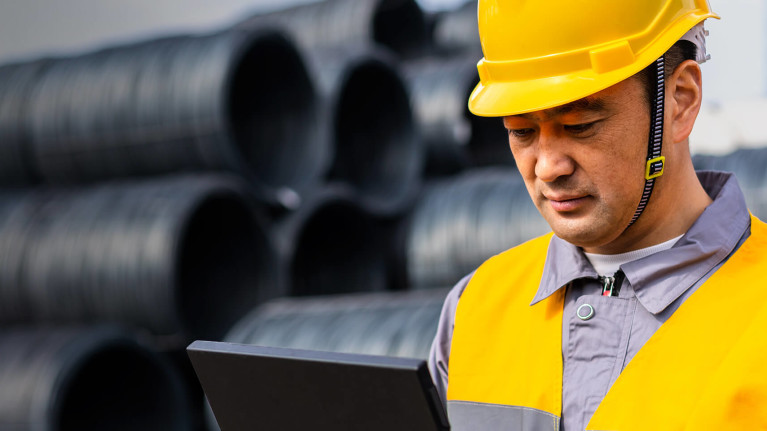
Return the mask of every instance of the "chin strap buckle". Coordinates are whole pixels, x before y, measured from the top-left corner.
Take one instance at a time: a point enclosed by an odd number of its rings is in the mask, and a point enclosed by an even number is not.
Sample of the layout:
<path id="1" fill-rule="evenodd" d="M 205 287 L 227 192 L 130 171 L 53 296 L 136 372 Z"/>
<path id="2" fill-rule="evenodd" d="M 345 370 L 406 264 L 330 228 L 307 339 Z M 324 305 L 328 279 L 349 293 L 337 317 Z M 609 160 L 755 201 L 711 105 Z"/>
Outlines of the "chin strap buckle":
<path id="1" fill-rule="evenodd" d="M 645 179 L 650 180 L 659 177 L 663 174 L 665 166 L 665 159 L 664 155 L 659 157 L 653 158 L 647 161 L 646 166 Z"/>

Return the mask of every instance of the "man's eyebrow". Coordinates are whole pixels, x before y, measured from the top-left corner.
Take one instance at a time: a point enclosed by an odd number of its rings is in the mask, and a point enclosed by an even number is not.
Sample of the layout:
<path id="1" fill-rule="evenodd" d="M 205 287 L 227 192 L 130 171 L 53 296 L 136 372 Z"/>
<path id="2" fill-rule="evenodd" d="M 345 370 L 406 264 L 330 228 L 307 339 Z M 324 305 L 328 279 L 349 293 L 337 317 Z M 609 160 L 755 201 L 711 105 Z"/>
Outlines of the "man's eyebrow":
<path id="1" fill-rule="evenodd" d="M 589 97 L 581 99 L 556 107 L 531 113 L 526 113 L 508 116 L 512 118 L 517 117 L 531 119 L 548 119 L 552 117 L 569 113 L 574 111 L 593 112 L 602 112 L 606 110 L 606 104 L 602 99 Z"/>
<path id="2" fill-rule="evenodd" d="M 552 108 L 549 111 L 556 115 L 565 114 L 574 111 L 601 112 L 606 109 L 605 103 L 602 99 L 596 98 L 584 98 L 558 107 Z"/>

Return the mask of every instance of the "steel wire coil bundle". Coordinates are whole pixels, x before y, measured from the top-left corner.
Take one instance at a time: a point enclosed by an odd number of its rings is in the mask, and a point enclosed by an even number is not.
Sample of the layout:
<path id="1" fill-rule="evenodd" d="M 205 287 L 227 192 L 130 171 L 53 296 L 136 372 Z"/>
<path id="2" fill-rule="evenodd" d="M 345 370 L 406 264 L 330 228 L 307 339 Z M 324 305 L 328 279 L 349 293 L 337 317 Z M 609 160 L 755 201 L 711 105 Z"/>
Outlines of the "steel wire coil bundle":
<path id="1" fill-rule="evenodd" d="M 341 47 L 314 50 L 308 59 L 324 98 L 327 128 L 330 133 L 329 139 L 334 145 L 334 157 L 328 180 L 342 182 L 351 186 L 356 193 L 358 199 L 372 211 L 394 213 L 402 210 L 416 196 L 423 167 L 423 148 L 417 134 L 405 85 L 397 70 L 397 63 L 389 52 L 379 47 L 361 44 Z"/>
<path id="2" fill-rule="evenodd" d="M 192 430 L 189 419 L 190 411 L 177 373 L 160 357 L 118 330 L 104 327 L 94 328 L 7 328 L 0 330 L 0 429 L 22 431 L 55 430 L 102 431 L 140 430 L 173 431 Z"/>
<path id="3" fill-rule="evenodd" d="M 415 0 L 325 0 L 268 13 L 257 14 L 241 22 L 237 27 L 249 29 L 277 24 L 293 35 L 300 45 L 310 49 L 322 47 L 345 45 L 352 43 L 375 43 L 383 45 L 403 55 L 415 55 L 423 49 L 426 41 L 426 27 L 423 13 Z"/>
<path id="4" fill-rule="evenodd" d="M 0 200 L 6 209 L 0 212 L 0 316 L 0 322 L 39 321 L 72 322 L 110 321 L 128 324 L 166 337 L 157 339 L 184 344 L 189 338 L 220 339 L 236 319 L 260 302 L 284 294 L 276 269 L 276 257 L 272 244 L 257 219 L 250 199 L 241 183 L 232 178 L 213 176 L 182 176 L 149 180 L 116 182 L 75 189 L 55 189 L 5 195 Z"/>
<path id="5" fill-rule="evenodd" d="M 447 289 L 433 289 L 427 291 L 356 294 L 327 297 L 277 299 L 255 309 L 235 325 L 226 337 L 228 342 L 352 353 L 421 358 L 427 359 Z"/>
<path id="6" fill-rule="evenodd" d="M 434 21 L 432 33 L 432 42 L 435 49 L 439 52 L 460 52 L 464 51 L 473 52 L 481 52 L 477 15 L 477 3 L 471 1 L 453 10 L 441 12 L 434 17 Z"/>
<path id="7" fill-rule="evenodd" d="M 452 174 L 469 167 L 487 165 L 513 165 L 514 161 L 508 146 L 508 138 L 500 119 L 479 117 L 470 113 L 466 101 L 479 80 L 476 64 L 482 53 L 475 55 L 467 54 L 456 57 L 444 58 L 428 58 L 408 63 L 404 68 L 404 75 L 409 85 L 411 101 L 427 153 L 426 170 L 430 175 Z"/>
<path id="8" fill-rule="evenodd" d="M 427 186 L 419 202 L 405 227 L 404 269 L 408 284 L 415 288 L 437 287 L 455 284 L 464 276 L 474 270 L 489 257 L 551 230 L 532 202 L 519 173 L 515 169 L 485 168 L 469 171 L 457 177 L 439 181 Z"/>
<path id="9" fill-rule="evenodd" d="M 749 210 L 756 216 L 763 220 L 767 218 L 767 148 L 760 148 L 756 149 L 740 149 L 724 156 L 704 155 L 697 155 L 692 158 L 696 169 L 725 171 L 734 173 L 744 194 Z"/>
<path id="10" fill-rule="evenodd" d="M 21 185 L 37 182 L 38 176 L 33 164 L 29 153 L 30 137 L 25 121 L 28 111 L 29 96 L 34 84 L 50 62 L 46 60 L 39 60 L 33 62 L 9 65 L 0 67 L 0 185 Z"/>
<path id="11" fill-rule="evenodd" d="M 34 160 L 43 178 L 51 183 L 71 183 L 138 175 L 149 175 L 180 171 L 225 170 L 244 176 L 270 195 L 293 197 L 285 188 L 300 189 L 315 182 L 327 169 L 327 144 L 320 139 L 316 94 L 301 57 L 291 42 L 279 32 L 265 29 L 257 32 L 230 31 L 206 36 L 180 36 L 112 48 L 76 57 L 53 60 L 36 86 L 29 103 L 29 122 Z"/>
<path id="12" fill-rule="evenodd" d="M 286 216 L 275 223 L 272 229 L 290 294 L 296 296 L 387 290 L 391 287 L 388 257 L 389 247 L 387 233 L 381 220 L 363 208 L 347 189 L 329 186 L 310 197 L 299 210 Z"/>

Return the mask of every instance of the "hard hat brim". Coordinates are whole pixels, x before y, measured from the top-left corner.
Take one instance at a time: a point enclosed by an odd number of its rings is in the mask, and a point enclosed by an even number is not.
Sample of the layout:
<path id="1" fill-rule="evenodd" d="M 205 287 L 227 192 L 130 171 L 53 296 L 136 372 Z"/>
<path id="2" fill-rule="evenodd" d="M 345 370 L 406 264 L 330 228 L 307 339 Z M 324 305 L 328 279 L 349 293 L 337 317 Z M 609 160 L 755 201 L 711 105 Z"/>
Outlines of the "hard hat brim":
<path id="1" fill-rule="evenodd" d="M 485 85 L 479 83 L 472 92 L 469 101 L 469 109 L 474 115 L 486 117 L 501 117 L 543 110 L 567 104 L 594 94 L 620 82 L 642 70 L 643 66 L 617 70 L 602 76 L 586 73 L 552 77 L 520 82 L 495 82 Z"/>

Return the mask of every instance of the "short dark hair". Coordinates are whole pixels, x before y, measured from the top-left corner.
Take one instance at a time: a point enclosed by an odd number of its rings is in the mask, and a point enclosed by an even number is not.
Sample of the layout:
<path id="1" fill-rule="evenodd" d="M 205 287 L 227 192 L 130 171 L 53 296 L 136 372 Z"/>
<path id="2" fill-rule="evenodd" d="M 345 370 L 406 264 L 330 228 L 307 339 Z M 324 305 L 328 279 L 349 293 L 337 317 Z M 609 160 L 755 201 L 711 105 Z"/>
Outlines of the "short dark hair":
<path id="1" fill-rule="evenodd" d="M 667 80 L 681 63 L 687 60 L 695 60 L 697 55 L 697 48 L 695 44 L 686 40 L 679 40 L 665 53 L 665 77 Z M 639 79 L 643 86 L 646 100 L 649 105 L 654 93 L 655 85 L 655 62 L 654 62 L 635 75 Z"/>

